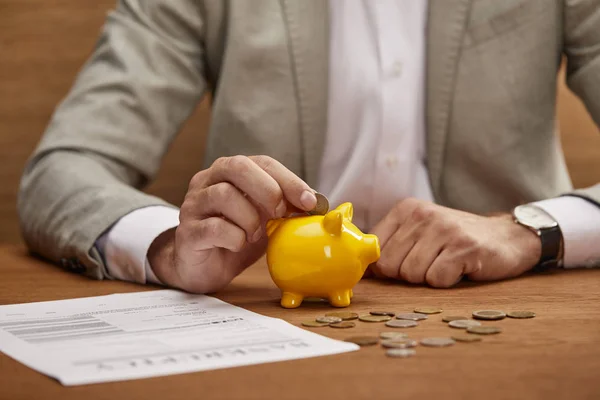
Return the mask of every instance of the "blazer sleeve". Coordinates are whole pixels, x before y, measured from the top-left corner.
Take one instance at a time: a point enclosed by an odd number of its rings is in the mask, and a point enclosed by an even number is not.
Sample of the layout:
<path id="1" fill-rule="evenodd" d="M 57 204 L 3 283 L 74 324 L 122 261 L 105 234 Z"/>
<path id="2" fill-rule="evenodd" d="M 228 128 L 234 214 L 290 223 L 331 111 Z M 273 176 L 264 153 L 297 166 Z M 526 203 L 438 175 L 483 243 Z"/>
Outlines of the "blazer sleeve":
<path id="1" fill-rule="evenodd" d="M 567 57 L 567 83 L 570 88 L 583 102 L 596 125 L 600 127 L 600 0 L 565 0 L 564 32 L 564 51 Z M 575 191 L 573 194 L 589 200 L 600 207 L 600 183 L 591 187 Z"/>
<path id="2" fill-rule="evenodd" d="M 82 69 L 69 93 L 55 111 L 41 141 L 28 162 L 20 185 L 18 207 L 21 227 L 25 241 L 30 250 L 46 258 L 97 279 L 108 277 L 105 266 L 94 246 L 96 239 L 117 220 L 135 209 L 152 205 L 166 205 L 163 200 L 143 193 L 139 189 L 155 176 L 167 148 L 185 120 L 189 117 L 205 91 L 203 37 L 203 11 L 197 0 L 121 0 L 108 16 L 94 51 Z"/>

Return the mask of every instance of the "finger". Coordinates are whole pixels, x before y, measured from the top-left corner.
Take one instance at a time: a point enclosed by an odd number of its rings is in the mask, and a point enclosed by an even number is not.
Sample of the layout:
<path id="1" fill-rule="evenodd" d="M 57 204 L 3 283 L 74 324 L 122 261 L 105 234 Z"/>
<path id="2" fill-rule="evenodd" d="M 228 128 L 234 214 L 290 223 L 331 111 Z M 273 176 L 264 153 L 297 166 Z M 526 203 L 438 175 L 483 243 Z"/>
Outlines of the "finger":
<path id="1" fill-rule="evenodd" d="M 276 180 L 284 194 L 285 199 L 291 203 L 297 210 L 304 211 L 308 211 L 313 210 L 317 202 L 314 192 L 304 181 L 278 161 L 268 156 L 250 156 L 249 158 L 253 161 L 267 173 Z"/>
<path id="2" fill-rule="evenodd" d="M 392 278 L 399 278 L 400 267 L 405 258 L 416 243 L 415 232 L 416 227 L 411 227 L 407 229 L 401 229 L 397 231 L 391 236 L 386 245 L 382 247 L 380 259 L 377 261 L 376 265 L 383 275 Z"/>
<path id="3" fill-rule="evenodd" d="M 399 226 L 398 222 L 394 217 L 392 212 L 390 212 L 379 222 L 370 230 L 370 234 L 375 234 L 378 238 L 380 243 L 380 247 L 383 249 L 387 243 L 394 233 L 398 230 Z"/>
<path id="4" fill-rule="evenodd" d="M 268 173 L 256 163 L 249 158 L 244 156 L 235 156 L 227 158 L 219 158 L 210 168 L 211 172 L 207 183 L 210 185 L 225 181 L 233 184 L 252 199 L 272 217 L 277 218 L 283 217 L 286 212 L 286 202 L 284 196 L 284 192 L 279 183 Z M 308 194 L 314 198 L 312 191 Z M 307 185 L 306 186 L 307 190 L 310 190 Z"/>
<path id="5" fill-rule="evenodd" d="M 416 242 L 404 259 L 399 270 L 399 276 L 408 282 L 413 283 L 422 283 L 426 282 L 426 273 L 441 252 L 446 238 L 441 235 L 436 234 L 435 229 L 428 229 Z"/>
<path id="6" fill-rule="evenodd" d="M 241 251 L 245 244 L 246 240 L 246 236 L 244 230 L 230 222 L 218 217 L 211 217 L 206 219 L 186 221 L 180 225 L 178 235 L 188 243 L 191 243 L 193 247 L 192 251 L 202 251 L 217 248 L 221 248 L 236 252 Z"/>
<path id="7" fill-rule="evenodd" d="M 206 189 L 200 192 L 197 198 L 195 199 L 197 218 L 206 218 L 212 216 L 223 216 L 236 225 L 245 231 L 248 242 L 253 243 L 259 240 L 261 236 L 261 218 L 256 208 L 238 189 L 228 182 L 221 182 Z"/>
<path id="8" fill-rule="evenodd" d="M 429 209 L 430 203 L 411 198 L 407 198 L 397 203 L 394 207 L 370 232 L 378 236 L 382 248 L 386 245 L 387 241 L 400 229 L 400 227 L 410 221 L 417 223 L 428 220 L 430 217 Z"/>
<path id="9" fill-rule="evenodd" d="M 285 212 L 285 203 L 283 199 L 283 193 L 277 182 L 261 168 L 247 157 L 241 156 L 219 158 L 214 162 L 210 169 L 210 173 L 207 179 L 206 187 L 222 182 L 229 182 L 235 186 L 252 199 L 271 216 L 278 218 L 283 216 Z"/>
<path id="10" fill-rule="evenodd" d="M 433 287 L 446 288 L 453 286 L 461 280 L 466 269 L 468 269 L 467 263 L 465 259 L 451 255 L 449 251 L 443 250 L 430 266 L 426 273 L 426 282 Z"/>

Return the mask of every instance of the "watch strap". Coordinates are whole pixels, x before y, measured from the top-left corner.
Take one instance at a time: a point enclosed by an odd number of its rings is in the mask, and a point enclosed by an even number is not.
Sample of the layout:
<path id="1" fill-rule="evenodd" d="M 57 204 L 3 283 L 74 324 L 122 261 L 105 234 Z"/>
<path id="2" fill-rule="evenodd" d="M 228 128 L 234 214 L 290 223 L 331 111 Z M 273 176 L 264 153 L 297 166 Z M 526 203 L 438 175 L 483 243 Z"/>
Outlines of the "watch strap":
<path id="1" fill-rule="evenodd" d="M 560 261 L 560 256 L 562 252 L 562 233 L 559 226 L 554 227 L 542 230 L 539 234 L 541 241 L 541 255 L 538 263 L 534 270 L 540 272 L 559 267 Z"/>

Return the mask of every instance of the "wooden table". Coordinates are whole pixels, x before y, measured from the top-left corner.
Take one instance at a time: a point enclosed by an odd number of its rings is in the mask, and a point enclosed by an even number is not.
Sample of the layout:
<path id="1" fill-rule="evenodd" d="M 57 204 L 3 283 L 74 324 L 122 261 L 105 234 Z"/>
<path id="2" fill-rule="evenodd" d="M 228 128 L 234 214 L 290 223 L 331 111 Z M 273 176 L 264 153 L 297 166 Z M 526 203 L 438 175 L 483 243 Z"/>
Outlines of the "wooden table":
<path id="1" fill-rule="evenodd" d="M 340 355 L 148 379 L 64 388 L 57 382 L 28 368 L 0 353 L 0 399 L 7 399 L 158 399 L 303 399 L 316 398 L 341 399 L 432 398 L 455 399 L 600 399 L 600 269 L 567 271 L 525 276 L 518 279 L 490 284 L 464 283 L 448 291 L 377 280 L 365 280 L 354 289 L 355 297 L 349 310 L 360 312 L 376 309 L 410 311 L 416 306 L 440 306 L 446 314 L 468 315 L 475 309 L 534 310 L 538 317 L 528 320 L 504 320 L 493 323 L 502 327 L 504 332 L 477 343 L 460 343 L 448 348 L 417 348 L 417 356 L 410 359 L 391 359 L 386 357 L 382 348 L 375 346 Z M 0 247 L 0 304 L 23 303 L 156 289 L 122 282 L 95 281 L 67 272 L 31 257 L 21 247 Z M 228 302 L 265 315 L 281 318 L 295 324 L 330 310 L 325 304 L 309 303 L 296 310 L 284 310 L 278 304 L 278 291 L 269 278 L 264 263 L 259 262 L 240 276 L 218 297 Z M 413 338 L 449 335 L 456 332 L 441 322 L 441 315 L 433 315 L 418 327 L 407 330 Z M 316 328 L 319 333 L 339 339 L 356 334 L 376 334 L 386 329 L 383 324 L 360 323 L 352 330 Z"/>

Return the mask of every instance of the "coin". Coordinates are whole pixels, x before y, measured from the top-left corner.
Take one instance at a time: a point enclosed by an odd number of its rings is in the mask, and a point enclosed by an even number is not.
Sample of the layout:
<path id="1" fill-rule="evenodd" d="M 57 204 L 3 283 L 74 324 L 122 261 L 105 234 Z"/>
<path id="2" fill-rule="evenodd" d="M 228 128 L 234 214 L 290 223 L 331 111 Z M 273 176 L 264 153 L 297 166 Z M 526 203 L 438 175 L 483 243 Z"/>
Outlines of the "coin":
<path id="1" fill-rule="evenodd" d="M 472 333 L 483 335 L 497 334 L 501 332 L 501 328 L 497 327 L 489 326 L 475 326 L 467 328 L 467 332 Z"/>
<path id="2" fill-rule="evenodd" d="M 372 315 L 379 316 L 387 316 L 394 317 L 395 315 L 395 313 L 394 312 L 384 311 L 370 311 L 371 316 Z"/>
<path id="3" fill-rule="evenodd" d="M 507 312 L 507 316 L 511 318 L 520 319 L 534 318 L 537 315 L 533 312 L 529 311 L 513 311 L 508 313 Z"/>
<path id="4" fill-rule="evenodd" d="M 302 322 L 302 325 L 306 327 L 318 327 L 327 326 L 330 324 L 328 323 L 323 323 L 312 320 L 308 321 L 306 321 Z"/>
<path id="5" fill-rule="evenodd" d="M 421 340 L 421 345 L 429 347 L 445 347 L 450 346 L 455 344 L 454 340 L 450 338 L 438 337 L 433 337 L 431 338 L 426 338 Z"/>
<path id="6" fill-rule="evenodd" d="M 477 310 L 479 311 L 474 311 L 472 314 L 475 319 L 486 320 L 499 320 L 503 319 L 507 316 L 506 315 L 503 311 L 493 310 Z"/>
<path id="7" fill-rule="evenodd" d="M 475 335 L 463 334 L 461 335 L 455 335 L 451 336 L 452 339 L 459 342 L 477 342 L 482 340 L 481 336 Z"/>
<path id="8" fill-rule="evenodd" d="M 432 307 L 418 307 L 420 308 L 415 308 L 414 311 L 415 313 L 430 314 L 436 314 L 441 313 L 444 311 L 443 310 L 438 308 Z"/>
<path id="9" fill-rule="evenodd" d="M 329 325 L 330 327 L 335 328 L 342 329 L 346 329 L 355 327 L 355 323 L 350 321 L 343 321 L 341 322 L 333 323 Z"/>
<path id="10" fill-rule="evenodd" d="M 391 317 L 387 315 L 375 315 L 365 314 L 359 316 L 359 320 L 365 322 L 383 322 L 388 321 L 393 317 Z"/>
<path id="11" fill-rule="evenodd" d="M 327 316 L 336 317 L 340 318 L 345 321 L 348 320 L 353 320 L 358 319 L 358 314 L 351 312 L 329 312 L 324 315 Z"/>
<path id="12" fill-rule="evenodd" d="M 454 320 L 448 323 L 449 326 L 453 328 L 462 329 L 466 329 L 470 327 L 479 326 L 481 326 L 481 323 L 477 321 L 465 319 L 463 320 Z"/>
<path id="13" fill-rule="evenodd" d="M 323 298 L 313 297 L 306 297 L 305 299 L 304 297 L 303 303 L 307 302 L 308 303 L 328 303 L 328 300 Z"/>
<path id="14" fill-rule="evenodd" d="M 329 324 L 334 323 L 342 322 L 342 319 L 338 317 L 330 316 L 323 316 L 316 318 L 316 322 L 325 323 Z"/>
<path id="15" fill-rule="evenodd" d="M 417 352 L 413 349 L 403 349 L 393 348 L 387 350 L 385 354 L 389 357 L 396 358 L 407 358 L 415 355 L 416 353 Z"/>
<path id="16" fill-rule="evenodd" d="M 418 342 L 414 340 L 405 338 L 407 339 L 395 339 L 383 340 L 381 341 L 381 345 L 386 348 L 411 348 L 417 346 Z"/>
<path id="17" fill-rule="evenodd" d="M 389 340 L 390 339 L 403 339 L 408 337 L 409 336 L 405 333 L 401 332 L 393 332 L 388 331 L 384 332 L 380 332 L 380 338 L 383 339 Z"/>
<path id="18" fill-rule="evenodd" d="M 425 314 L 421 313 L 401 313 L 396 315 L 397 320 L 398 319 L 405 320 L 414 320 L 412 321 L 424 320 L 428 318 L 429 317 Z"/>
<path id="19" fill-rule="evenodd" d="M 419 324 L 415 321 L 409 320 L 399 320 L 395 319 L 397 320 L 391 320 L 385 323 L 386 327 L 401 328 L 408 328 L 417 326 Z"/>
<path id="20" fill-rule="evenodd" d="M 353 336 L 355 337 L 350 337 L 344 340 L 348 342 L 354 343 L 360 346 L 368 346 L 377 344 L 380 340 L 376 337 L 368 336 Z"/>
<path id="21" fill-rule="evenodd" d="M 467 320 L 468 318 L 469 317 L 459 316 L 444 316 L 442 319 L 443 322 L 450 322 L 454 320 Z"/>
<path id="22" fill-rule="evenodd" d="M 325 215 L 329 210 L 329 202 L 327 198 L 323 194 L 316 192 L 315 191 L 315 196 L 317 200 L 316 206 L 313 210 L 309 211 L 309 214 L 314 215 Z"/>

